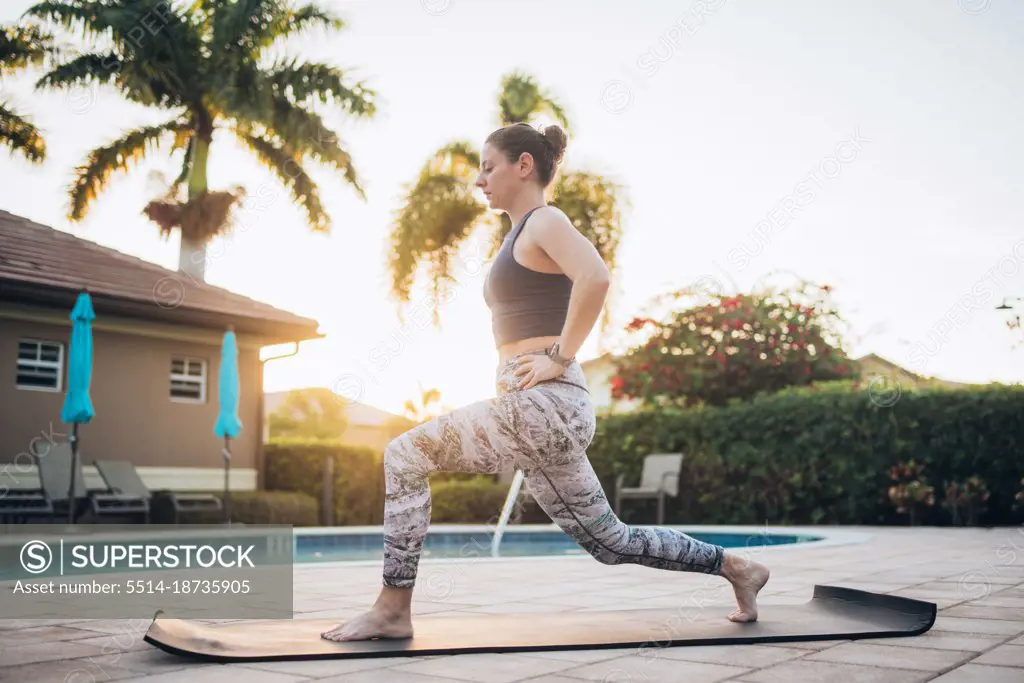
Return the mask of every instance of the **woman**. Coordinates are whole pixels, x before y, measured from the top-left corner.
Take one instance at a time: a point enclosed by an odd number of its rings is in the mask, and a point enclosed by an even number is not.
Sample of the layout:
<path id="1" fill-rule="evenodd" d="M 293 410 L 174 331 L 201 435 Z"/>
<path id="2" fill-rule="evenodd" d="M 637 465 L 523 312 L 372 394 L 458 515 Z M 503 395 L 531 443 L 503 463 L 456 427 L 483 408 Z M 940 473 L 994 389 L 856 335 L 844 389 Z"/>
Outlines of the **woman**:
<path id="1" fill-rule="evenodd" d="M 738 607 L 728 618 L 736 622 L 757 619 L 756 595 L 770 575 L 766 567 L 667 527 L 629 527 L 615 516 L 585 453 L 597 426 L 583 371 L 574 358 L 599 316 L 609 284 L 608 270 L 594 247 L 557 208 L 545 205 L 544 194 L 564 153 L 567 137 L 558 126 L 548 126 L 543 133 L 523 123 L 501 128 L 487 137 L 477 183 L 493 208 L 507 212 L 515 226 L 503 243 L 484 284 L 484 297 L 492 312 L 494 340 L 498 350 L 497 397 L 468 405 L 408 431 L 387 445 L 384 461 L 386 483 L 383 587 L 372 609 L 321 635 L 335 641 L 412 637 L 410 606 L 419 558 L 429 523 L 431 504 L 428 476 L 431 472 L 499 473 L 519 468 L 524 472 L 527 489 L 552 520 L 602 564 L 634 563 L 654 568 L 721 575 L 734 586 Z"/>

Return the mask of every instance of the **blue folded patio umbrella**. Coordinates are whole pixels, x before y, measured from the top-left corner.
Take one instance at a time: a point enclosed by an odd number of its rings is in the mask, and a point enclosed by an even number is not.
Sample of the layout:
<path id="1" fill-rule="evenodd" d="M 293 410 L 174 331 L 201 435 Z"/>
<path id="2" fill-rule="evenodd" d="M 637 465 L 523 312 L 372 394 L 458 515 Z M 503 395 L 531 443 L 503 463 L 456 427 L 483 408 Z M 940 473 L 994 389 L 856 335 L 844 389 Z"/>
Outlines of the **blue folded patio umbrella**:
<path id="1" fill-rule="evenodd" d="M 95 315 L 89 294 L 83 291 L 78 297 L 70 315 L 72 323 L 68 365 L 67 390 L 61 416 L 62 422 L 73 424 L 71 439 L 72 459 L 68 506 L 68 523 L 74 523 L 74 513 L 76 505 L 75 474 L 78 468 L 79 451 L 78 446 L 78 425 L 90 422 L 95 414 L 89 393 L 92 375 L 93 348 L 92 325 Z"/>
<path id="2" fill-rule="evenodd" d="M 225 478 L 224 501 L 225 519 L 230 523 L 229 493 L 230 447 L 230 439 L 238 437 L 242 430 L 242 424 L 238 414 L 240 387 L 237 341 L 233 329 L 229 329 L 224 335 L 222 343 L 218 390 L 220 411 L 214 429 L 215 435 L 224 439 L 223 455 L 225 464 Z"/>

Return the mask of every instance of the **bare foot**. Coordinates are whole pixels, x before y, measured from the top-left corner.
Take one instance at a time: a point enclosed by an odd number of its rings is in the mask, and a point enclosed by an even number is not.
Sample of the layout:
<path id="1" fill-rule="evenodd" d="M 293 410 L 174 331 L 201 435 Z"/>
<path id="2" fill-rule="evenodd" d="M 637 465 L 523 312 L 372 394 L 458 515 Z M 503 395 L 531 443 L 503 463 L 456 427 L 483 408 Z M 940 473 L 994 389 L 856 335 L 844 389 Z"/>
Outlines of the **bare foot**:
<path id="1" fill-rule="evenodd" d="M 321 633 L 322 638 L 338 642 L 376 639 L 380 638 L 393 639 L 411 638 L 413 634 L 410 612 L 405 611 L 397 612 L 389 611 L 375 606 L 366 612 L 348 621 L 342 623 L 333 629 Z"/>
<path id="2" fill-rule="evenodd" d="M 737 602 L 738 608 L 727 616 L 729 620 L 735 622 L 754 622 L 758 619 L 757 595 L 769 579 L 770 571 L 765 565 L 749 560 L 745 560 L 731 555 L 726 561 L 727 568 L 722 574 L 733 586 Z"/>

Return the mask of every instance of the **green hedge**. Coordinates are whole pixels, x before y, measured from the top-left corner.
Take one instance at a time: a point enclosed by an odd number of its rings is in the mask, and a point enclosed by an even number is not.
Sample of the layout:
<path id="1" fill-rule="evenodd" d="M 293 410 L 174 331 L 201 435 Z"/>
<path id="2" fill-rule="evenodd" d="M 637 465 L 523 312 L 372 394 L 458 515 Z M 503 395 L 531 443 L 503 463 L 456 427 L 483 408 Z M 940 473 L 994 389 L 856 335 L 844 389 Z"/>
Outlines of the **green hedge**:
<path id="1" fill-rule="evenodd" d="M 324 460 L 334 458 L 334 481 L 333 496 L 335 525 L 379 525 L 383 523 L 384 499 L 383 454 L 368 447 L 352 446 L 333 441 L 277 440 L 266 445 L 266 488 L 270 490 L 303 492 L 315 500 L 318 512 L 322 497 Z M 484 476 L 467 473 L 439 473 L 430 474 L 432 506 L 431 518 L 433 522 L 466 523 L 484 523 L 499 513 L 507 492 L 507 487 L 496 483 L 494 476 Z"/>
<path id="2" fill-rule="evenodd" d="M 318 502 L 310 496 L 296 492 L 268 491 L 255 491 L 251 492 L 232 492 L 230 502 L 231 520 L 251 524 L 283 524 L 295 526 L 315 526 L 318 522 Z"/>
<path id="3" fill-rule="evenodd" d="M 431 523 L 463 523 L 494 524 L 498 519 L 508 491 L 508 487 L 497 483 L 493 477 L 478 475 L 464 480 L 455 480 L 431 479 Z"/>
<path id="4" fill-rule="evenodd" d="M 991 493 L 987 511 L 976 520 L 983 525 L 1014 524 L 1022 518 L 1014 499 L 1024 475 L 1024 392 L 1021 387 L 997 387 L 979 389 L 903 391 L 897 398 L 841 382 L 762 396 L 745 403 L 715 409 L 647 411 L 601 418 L 589 455 L 610 496 L 618 473 L 625 473 L 628 486 L 638 483 L 644 455 L 657 452 L 685 452 L 679 497 L 667 504 L 667 523 L 739 524 L 872 524 L 907 523 L 888 500 L 889 468 L 911 459 L 924 466 L 923 479 L 935 488 L 935 505 L 923 511 L 919 524 L 950 524 L 952 515 L 940 505 L 946 484 L 976 475 L 985 480 Z M 651 520 L 651 506 L 630 502 L 622 518 Z"/>
<path id="5" fill-rule="evenodd" d="M 987 525 L 1012 524 L 1024 520 L 1024 510 L 1014 500 L 1024 472 L 1024 388 L 997 386 L 983 389 L 905 391 L 890 405 L 892 397 L 838 382 L 780 392 L 723 408 L 657 410 L 601 417 L 588 455 L 611 500 L 617 473 L 625 474 L 628 485 L 638 484 L 644 455 L 659 452 L 685 452 L 679 497 L 666 502 L 666 524 L 906 524 L 908 519 L 888 500 L 889 468 L 911 460 L 924 465 L 923 478 L 935 488 L 935 505 L 920 512 L 917 521 L 922 524 L 950 524 L 952 514 L 941 505 L 946 483 L 980 476 L 992 494 L 976 523 Z M 383 523 L 384 491 L 382 454 L 369 448 L 322 442 L 278 441 L 266 446 L 267 489 L 304 492 L 320 504 L 323 459 L 334 458 L 335 523 L 339 525 L 379 525 Z M 508 490 L 491 476 L 432 473 L 432 522 L 487 523 L 498 515 Z M 652 523 L 655 509 L 654 501 L 626 501 L 621 518 L 632 523 Z M 546 522 L 550 520 L 534 506 L 526 507 L 527 522 Z"/>
<path id="6" fill-rule="evenodd" d="M 322 499 L 324 460 L 334 458 L 333 504 L 335 525 L 380 525 L 383 521 L 384 490 L 383 467 L 383 454 L 369 447 L 353 446 L 331 441 L 277 440 L 268 443 L 265 448 L 265 488 L 269 490 L 294 491 L 310 495 L 316 502 L 318 511 Z"/>
<path id="7" fill-rule="evenodd" d="M 318 502 L 310 496 L 302 493 L 275 491 L 238 491 L 230 493 L 230 514 L 232 522 L 254 525 L 269 524 L 278 524 L 296 526 L 310 526 L 318 524 Z M 182 517 L 181 522 L 189 524 L 219 524 L 224 522 L 224 512 L 205 511 L 187 514 Z M 214 493 L 219 498 L 223 498 L 223 493 Z"/>

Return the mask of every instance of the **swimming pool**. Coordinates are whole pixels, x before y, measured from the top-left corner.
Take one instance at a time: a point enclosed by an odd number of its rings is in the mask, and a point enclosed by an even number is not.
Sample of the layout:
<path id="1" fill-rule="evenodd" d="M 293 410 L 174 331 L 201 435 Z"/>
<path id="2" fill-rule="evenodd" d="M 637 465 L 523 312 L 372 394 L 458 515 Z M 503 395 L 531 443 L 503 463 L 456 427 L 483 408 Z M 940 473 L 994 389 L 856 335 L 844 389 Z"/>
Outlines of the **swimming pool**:
<path id="1" fill-rule="evenodd" d="M 383 534 L 379 529 L 365 531 L 321 529 L 311 530 L 295 529 L 294 560 L 296 564 L 327 562 L 345 562 L 381 560 L 383 551 Z M 499 557 L 556 557 L 587 556 L 586 552 L 560 529 L 508 527 L 504 531 L 499 550 Z M 456 530 L 429 530 L 421 556 L 425 559 L 491 558 L 492 528 L 481 526 Z M 762 532 L 689 531 L 684 528 L 684 532 L 699 540 L 729 548 L 738 548 L 818 542 L 823 537 L 801 533 L 782 534 Z"/>
<path id="2" fill-rule="evenodd" d="M 160 540 L 185 546 L 232 541 L 257 544 L 249 559 L 260 565 L 334 563 L 379 563 L 383 557 L 383 529 L 379 526 L 278 528 L 271 536 L 257 527 L 249 528 L 243 525 L 226 529 L 216 526 L 184 525 L 160 533 Z M 836 542 L 837 531 L 822 532 L 812 529 L 787 529 L 783 534 L 753 527 L 675 527 L 700 540 L 731 548 L 747 548 L 804 544 L 825 545 Z M 588 557 L 587 553 L 557 526 L 549 525 L 516 525 L 505 528 L 497 558 L 527 558 Z M 429 528 L 422 555 L 425 560 L 493 559 L 491 546 L 495 529 L 487 525 L 434 524 Z M 61 536 L 13 534 L 0 537 L 0 581 L 23 579 L 26 573 L 23 554 L 26 547 L 45 542 L 64 553 Z M 102 550 L 106 544 L 151 543 L 157 536 L 144 527 L 132 526 L 122 528 L 94 526 L 68 537 L 69 544 Z M 124 561 L 115 566 L 95 567 L 91 565 L 77 567 L 51 561 L 42 573 L 34 573 L 31 578 L 44 579 L 60 576 L 104 574 L 108 573 L 162 571 L 162 567 L 128 566 Z"/>

